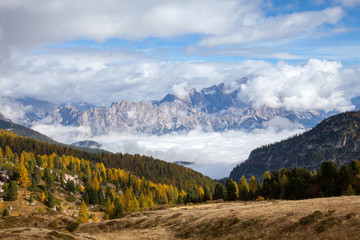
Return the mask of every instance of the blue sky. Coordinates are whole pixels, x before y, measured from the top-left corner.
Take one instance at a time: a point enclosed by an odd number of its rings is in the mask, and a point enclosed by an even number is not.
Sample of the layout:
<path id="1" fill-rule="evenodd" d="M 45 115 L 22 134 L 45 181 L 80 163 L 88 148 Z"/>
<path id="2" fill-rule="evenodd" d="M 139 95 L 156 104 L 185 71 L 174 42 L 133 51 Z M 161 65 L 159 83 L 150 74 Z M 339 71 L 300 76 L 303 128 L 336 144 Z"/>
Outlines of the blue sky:
<path id="1" fill-rule="evenodd" d="M 200 88 L 223 82 L 232 84 L 243 77 L 256 76 L 260 70 L 265 73 L 267 68 L 282 72 L 282 62 L 286 62 L 290 68 L 302 65 L 305 70 L 311 59 L 325 60 L 330 66 L 335 66 L 340 75 L 347 75 L 346 79 L 337 79 L 342 83 L 334 84 L 334 91 L 341 91 L 340 97 L 354 97 L 354 91 L 350 94 L 343 89 L 353 84 L 359 73 L 360 58 L 358 53 L 360 49 L 360 0 L 323 0 L 301 1 L 257 0 L 189 0 L 169 1 L 161 0 L 147 1 L 143 0 L 129 1 L 108 0 L 100 2 L 95 0 L 33 1 L 1 1 L 0 6 L 0 83 L 5 89 L 0 95 L 36 97 L 57 102 L 86 101 L 102 106 L 108 106 L 113 101 L 127 100 L 134 101 L 159 99 L 179 84 L 188 88 L 196 87 Z M 350 77 L 346 69 L 355 69 Z M 339 68 L 330 62 L 341 63 Z M 322 92 L 317 92 L 320 98 L 324 97 Z M 282 89 L 282 94 L 292 89 Z M 322 72 L 332 72 L 328 68 Z M 343 108 L 334 105 L 334 109 Z M 334 102 L 326 99 L 329 104 Z"/>
<path id="2" fill-rule="evenodd" d="M 287 37 L 282 37 L 270 36 L 260 40 L 250 41 L 246 43 L 241 43 L 221 44 L 209 47 L 201 47 L 201 42 L 210 36 L 201 32 L 193 33 L 175 34 L 164 37 L 160 37 L 152 36 L 150 32 L 147 36 L 129 39 L 125 38 L 113 37 L 99 41 L 89 38 L 83 38 L 67 40 L 63 42 L 48 44 L 43 47 L 48 48 L 84 49 L 88 48 L 102 50 L 107 50 L 131 52 L 141 52 L 145 55 L 158 59 L 168 61 L 185 61 L 192 60 L 215 61 L 239 61 L 247 59 L 263 59 L 269 61 L 275 62 L 282 59 L 293 60 L 316 58 L 340 61 L 346 65 L 359 65 L 359 59 L 358 54 L 353 54 L 359 50 L 360 28 L 360 5 L 358 1 L 259 1 L 257 12 L 259 10 L 265 19 L 279 18 L 296 14 L 311 13 L 315 14 L 329 8 L 338 8 L 342 13 L 338 20 L 332 23 L 326 22 L 309 30 L 293 34 Z M 285 56 L 279 52 L 288 54 L 293 56 Z M 259 51 L 265 53 L 259 55 Z"/>

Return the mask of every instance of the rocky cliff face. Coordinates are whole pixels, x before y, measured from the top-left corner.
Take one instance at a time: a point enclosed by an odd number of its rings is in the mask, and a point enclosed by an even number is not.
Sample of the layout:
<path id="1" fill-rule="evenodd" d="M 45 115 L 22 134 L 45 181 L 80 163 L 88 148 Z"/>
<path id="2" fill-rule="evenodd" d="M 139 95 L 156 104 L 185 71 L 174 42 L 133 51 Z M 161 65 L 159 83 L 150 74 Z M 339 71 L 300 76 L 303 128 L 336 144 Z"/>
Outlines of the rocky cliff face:
<path id="1" fill-rule="evenodd" d="M 248 159 L 234 168 L 230 174 L 230 177 L 238 181 L 243 175 L 248 178 L 253 175 L 257 178 L 261 178 L 265 171 L 278 170 L 282 168 L 304 167 L 310 170 L 318 169 L 323 161 L 332 161 L 339 165 L 350 163 L 352 160 L 359 159 L 360 153 L 360 111 L 355 112 L 347 112 L 333 116 L 325 120 L 309 131 L 284 141 L 259 148 L 252 151 Z"/>
<path id="2" fill-rule="evenodd" d="M 201 90 L 193 89 L 189 90 L 181 96 L 170 94 L 166 95 L 161 101 L 145 102 L 126 102 L 128 101 L 115 102 L 109 107 L 100 108 L 89 104 L 79 103 L 68 105 L 61 104 L 57 105 L 45 101 L 41 101 L 34 99 L 18 99 L 27 109 L 30 109 L 19 123 L 23 124 L 27 126 L 31 126 L 39 122 L 53 124 L 60 124 L 68 126 L 84 126 L 89 127 L 94 135 L 97 135 L 110 132 L 120 132 L 156 134 L 160 135 L 174 131 L 186 131 L 198 128 L 207 131 L 220 131 L 236 129 L 242 129 L 249 130 L 263 127 L 263 122 L 271 119 L 276 116 L 284 117 L 305 128 L 313 126 L 327 116 L 315 110 L 311 111 L 290 111 L 283 109 L 279 109 L 269 108 L 265 106 L 261 108 L 254 108 L 249 104 L 238 98 L 239 89 L 229 89 L 223 84 L 219 84 Z"/>
<path id="3" fill-rule="evenodd" d="M 110 132 L 138 132 L 152 134 L 163 134 L 174 131 L 185 131 L 197 128 L 205 130 L 220 131 L 234 129 L 250 129 L 262 127 L 262 123 L 276 116 L 287 118 L 295 122 L 304 127 L 312 126 L 326 116 L 318 111 L 301 112 L 289 111 L 282 109 L 276 109 L 265 107 L 256 109 L 247 104 L 240 101 L 237 97 L 238 90 L 230 90 L 226 89 L 224 84 L 199 90 L 194 89 L 188 90 L 186 95 L 181 96 L 177 96 L 170 94 L 166 95 L 161 101 L 149 102 L 126 102 L 128 101 L 115 102 L 108 108 L 100 108 L 94 107 L 84 111 L 80 111 L 76 108 L 72 106 L 64 106 L 57 109 L 52 113 L 53 122 L 65 125 L 80 126 L 85 126 L 90 127 L 94 135 Z"/>

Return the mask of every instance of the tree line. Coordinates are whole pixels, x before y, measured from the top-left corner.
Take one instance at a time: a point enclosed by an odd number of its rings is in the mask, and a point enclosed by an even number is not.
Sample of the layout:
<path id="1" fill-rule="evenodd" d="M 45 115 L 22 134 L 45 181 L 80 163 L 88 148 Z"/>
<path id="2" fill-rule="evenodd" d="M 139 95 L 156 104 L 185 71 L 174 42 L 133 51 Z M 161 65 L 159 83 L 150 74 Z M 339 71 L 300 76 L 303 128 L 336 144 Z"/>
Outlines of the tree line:
<path id="1" fill-rule="evenodd" d="M 327 197 L 345 195 L 351 195 L 360 194 L 360 162 L 357 160 L 353 160 L 350 165 L 343 165 L 339 167 L 333 162 L 327 161 L 322 163 L 320 169 L 311 171 L 305 168 L 300 168 L 296 167 L 289 170 L 283 168 L 280 170 L 275 170 L 271 173 L 265 172 L 261 180 L 256 180 L 253 175 L 248 181 L 243 175 L 237 183 L 230 178 L 227 179 L 225 185 L 221 183 L 216 184 L 213 195 L 213 199 L 236 200 L 276 199 L 285 199 L 294 200 L 321 197 Z"/>

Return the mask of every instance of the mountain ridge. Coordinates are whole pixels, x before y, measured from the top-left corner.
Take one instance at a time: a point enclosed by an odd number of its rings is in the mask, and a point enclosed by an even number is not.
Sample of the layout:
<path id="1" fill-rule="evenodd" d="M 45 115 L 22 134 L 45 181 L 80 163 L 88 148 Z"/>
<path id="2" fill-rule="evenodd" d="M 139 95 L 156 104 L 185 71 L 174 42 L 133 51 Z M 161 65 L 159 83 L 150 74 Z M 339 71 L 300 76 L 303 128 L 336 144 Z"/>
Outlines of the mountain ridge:
<path id="1" fill-rule="evenodd" d="M 168 94 L 162 99 L 158 101 L 150 101 L 130 102 L 123 100 L 119 102 L 114 102 L 108 107 L 98 107 L 88 104 L 83 104 L 85 108 L 78 108 L 72 105 L 50 105 L 45 102 L 40 104 L 40 110 L 37 110 L 36 104 L 29 108 L 29 100 L 26 101 L 22 100 L 31 111 L 26 114 L 24 119 L 21 119 L 19 123 L 26 125 L 30 127 L 37 124 L 60 124 L 66 126 L 79 126 L 90 127 L 92 135 L 101 135 L 109 132 L 128 133 L 140 133 L 160 135 L 176 131 L 187 131 L 200 128 L 204 131 L 221 131 L 242 129 L 251 131 L 256 128 L 264 128 L 263 123 L 277 116 L 283 117 L 288 119 L 302 128 L 308 128 L 313 126 L 328 115 L 325 113 L 314 109 L 309 111 L 297 111 L 280 108 L 271 108 L 266 106 L 255 108 L 250 104 L 238 97 L 241 87 L 233 88 L 222 84 L 216 85 L 199 90 L 194 88 L 189 90 L 185 90 L 181 95 L 172 94 Z M 48 112 L 41 111 L 46 105 Z"/>
<path id="2" fill-rule="evenodd" d="M 283 141 L 258 148 L 252 151 L 246 161 L 239 164 L 230 172 L 230 177 L 237 181 L 244 175 L 247 179 L 253 175 L 257 178 L 261 178 L 262 174 L 266 171 L 278 170 L 282 168 L 304 167 L 311 170 L 319 168 L 321 163 L 325 161 L 332 161 L 338 165 L 350 163 L 353 160 L 359 159 L 360 153 L 360 111 L 355 111 L 351 112 L 347 112 L 335 115 L 324 120 L 320 123 L 310 130 L 300 135 L 295 136 Z"/>

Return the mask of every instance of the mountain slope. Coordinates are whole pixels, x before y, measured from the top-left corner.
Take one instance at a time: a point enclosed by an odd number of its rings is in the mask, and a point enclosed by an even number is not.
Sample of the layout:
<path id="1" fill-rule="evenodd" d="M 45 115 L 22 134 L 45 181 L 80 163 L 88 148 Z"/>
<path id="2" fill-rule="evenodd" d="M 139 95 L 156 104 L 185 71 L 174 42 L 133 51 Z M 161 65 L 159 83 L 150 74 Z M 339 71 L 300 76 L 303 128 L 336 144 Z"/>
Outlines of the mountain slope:
<path id="1" fill-rule="evenodd" d="M 40 141 L 61 146 L 68 146 L 68 145 L 58 142 L 32 129 L 12 122 L 0 113 L 0 129 L 2 129 L 13 132 L 14 133 L 19 136 L 26 137 L 39 141 Z M 85 146 L 77 145 L 76 144 L 71 146 L 73 148 L 89 152 L 95 153 L 108 152 L 98 147 L 100 146 L 90 147 Z M 6 120 L 1 120 L 4 119 Z"/>
<path id="2" fill-rule="evenodd" d="M 46 142 L 52 144 L 60 144 L 52 139 L 36 131 L 21 125 L 10 122 L 12 121 L 8 121 L 2 120 L 0 118 L 0 129 L 11 131 L 16 134 L 20 136 L 27 137 L 40 141 Z"/>
<path id="3" fill-rule="evenodd" d="M 310 169 L 318 169 L 323 161 L 332 161 L 338 164 L 346 164 L 353 160 L 360 158 L 360 111 L 355 112 L 347 112 L 333 116 L 325 120 L 309 131 L 284 141 L 259 148 L 252 151 L 248 159 L 234 168 L 230 174 L 230 177 L 238 181 L 242 175 L 248 178 L 253 175 L 257 178 L 261 177 L 265 171 L 269 171 L 282 168 L 304 167 Z"/>

